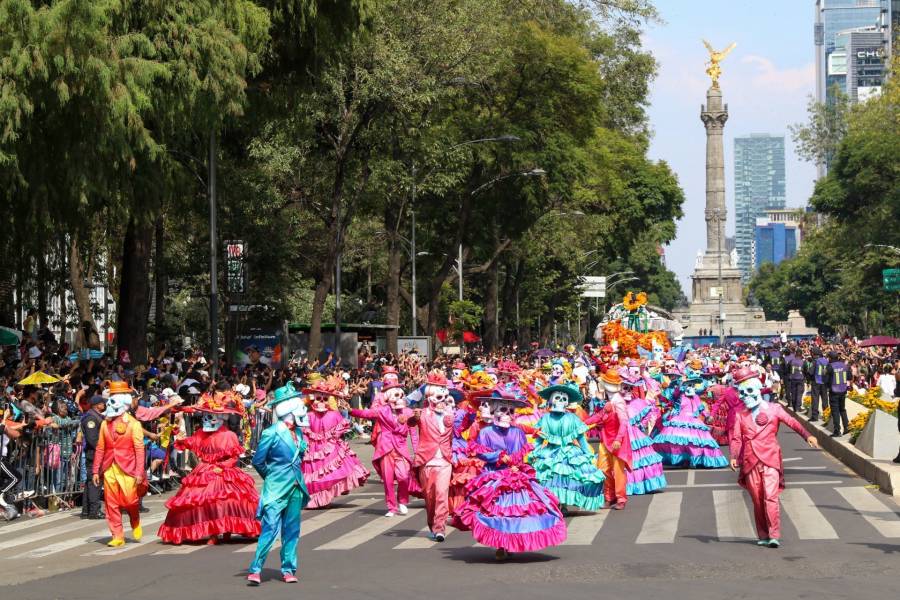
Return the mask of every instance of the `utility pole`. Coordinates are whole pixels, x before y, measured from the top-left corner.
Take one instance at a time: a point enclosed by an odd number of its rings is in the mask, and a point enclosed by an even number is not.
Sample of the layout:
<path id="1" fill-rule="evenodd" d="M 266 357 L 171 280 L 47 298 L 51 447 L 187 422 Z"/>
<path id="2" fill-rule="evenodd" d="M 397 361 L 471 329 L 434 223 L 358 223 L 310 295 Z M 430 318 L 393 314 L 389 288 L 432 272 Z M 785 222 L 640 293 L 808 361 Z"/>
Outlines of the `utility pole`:
<path id="1" fill-rule="evenodd" d="M 411 257 L 411 265 L 412 291 L 411 295 L 412 329 L 412 337 L 417 336 L 417 311 L 416 288 L 416 264 L 417 260 L 416 249 L 416 218 L 415 213 L 416 191 L 416 166 L 412 165 L 412 172 L 411 207 L 411 224 L 412 228 L 410 241 Z"/>
<path id="2" fill-rule="evenodd" d="M 463 301 L 463 248 L 462 243 L 460 243 L 458 249 L 457 269 L 458 273 L 458 291 L 459 301 Z"/>
<path id="3" fill-rule="evenodd" d="M 211 346 L 210 351 L 211 357 L 210 372 L 212 379 L 216 379 L 218 366 L 218 301 L 217 278 L 217 247 L 216 208 L 216 171 L 217 147 L 216 134 L 214 130 L 210 133 L 209 146 L 208 169 L 209 224 L 210 230 L 210 341 Z"/>

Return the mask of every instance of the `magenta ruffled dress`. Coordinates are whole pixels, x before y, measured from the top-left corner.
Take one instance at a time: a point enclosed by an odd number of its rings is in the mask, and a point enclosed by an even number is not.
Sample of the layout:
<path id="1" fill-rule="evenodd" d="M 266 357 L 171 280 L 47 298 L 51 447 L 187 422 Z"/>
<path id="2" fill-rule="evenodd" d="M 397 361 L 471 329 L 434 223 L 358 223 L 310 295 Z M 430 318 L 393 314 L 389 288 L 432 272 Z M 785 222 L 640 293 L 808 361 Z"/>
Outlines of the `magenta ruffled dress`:
<path id="1" fill-rule="evenodd" d="M 303 433 L 309 445 L 302 461 L 302 468 L 305 484 L 310 495 L 310 500 L 306 508 L 319 508 L 327 506 L 338 496 L 346 494 L 365 483 L 370 473 L 362 464 L 357 456 L 343 439 L 344 434 L 349 430 L 350 424 L 338 411 L 329 410 L 324 412 L 310 411 L 308 416 L 310 425 Z"/>
<path id="2" fill-rule="evenodd" d="M 466 487 L 466 501 L 457 511 L 456 520 L 460 528 L 472 531 L 474 539 L 483 545 L 513 552 L 537 551 L 563 542 L 567 536 L 566 524 L 556 497 L 537 482 L 534 469 L 524 462 L 524 457 L 531 449 L 524 432 L 515 426 L 505 429 L 490 425 L 481 429 L 472 447 L 485 462 L 484 470 Z"/>
<path id="3" fill-rule="evenodd" d="M 691 468 L 723 468 L 728 466 L 728 462 L 711 433 L 711 428 L 702 420 L 708 413 L 706 406 L 698 396 L 689 396 L 682 394 L 676 402 L 675 407 L 664 416 L 661 430 L 653 439 L 653 447 L 662 456 L 664 464 L 674 466 L 683 466 Z"/>

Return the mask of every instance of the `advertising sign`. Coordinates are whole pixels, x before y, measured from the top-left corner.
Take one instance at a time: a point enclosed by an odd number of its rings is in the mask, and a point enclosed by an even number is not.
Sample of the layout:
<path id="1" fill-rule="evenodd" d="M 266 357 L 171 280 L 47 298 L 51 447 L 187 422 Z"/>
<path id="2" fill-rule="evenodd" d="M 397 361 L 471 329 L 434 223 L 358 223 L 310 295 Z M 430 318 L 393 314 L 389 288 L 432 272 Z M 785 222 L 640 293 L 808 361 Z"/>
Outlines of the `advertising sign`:
<path id="1" fill-rule="evenodd" d="M 245 292 L 246 284 L 246 271 L 245 267 L 246 249 L 245 243 L 241 240 L 225 241 L 226 267 L 226 278 L 227 290 L 233 294 L 241 294 Z"/>
<path id="2" fill-rule="evenodd" d="M 235 337 L 235 347 L 233 359 L 234 365 L 240 369 L 248 366 L 264 365 L 277 367 L 282 365 L 284 333 L 281 326 L 277 324 L 270 324 L 260 323 L 242 327 Z"/>

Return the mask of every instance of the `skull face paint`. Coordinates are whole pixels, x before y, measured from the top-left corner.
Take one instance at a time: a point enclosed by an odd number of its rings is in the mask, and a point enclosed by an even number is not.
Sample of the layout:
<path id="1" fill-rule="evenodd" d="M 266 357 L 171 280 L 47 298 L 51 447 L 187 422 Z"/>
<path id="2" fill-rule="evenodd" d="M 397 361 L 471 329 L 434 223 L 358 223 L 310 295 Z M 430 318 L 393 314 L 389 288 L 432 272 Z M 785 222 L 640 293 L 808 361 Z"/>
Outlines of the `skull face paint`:
<path id="1" fill-rule="evenodd" d="M 208 413 L 203 413 L 202 418 L 202 430 L 205 432 L 214 432 L 219 430 L 224 423 L 225 419 L 223 415 Z"/>
<path id="2" fill-rule="evenodd" d="M 481 401 L 479 408 L 478 413 L 480 419 L 485 422 L 491 422 L 493 418 L 491 408 L 489 402 L 485 401 Z"/>
<path id="3" fill-rule="evenodd" d="M 561 391 L 556 391 L 551 394 L 549 401 L 550 411 L 560 413 L 565 412 L 569 403 L 569 395 Z"/>
<path id="4" fill-rule="evenodd" d="M 452 404 L 448 388 L 443 386 L 428 384 L 425 388 L 424 393 L 426 399 L 433 410 L 438 413 L 442 413 L 446 410 L 448 406 Z"/>
<path id="5" fill-rule="evenodd" d="M 507 429 L 511 426 L 514 409 L 511 405 L 503 403 L 497 406 L 492 410 L 493 420 L 493 424 L 497 427 Z"/>
<path id="6" fill-rule="evenodd" d="M 554 379 L 558 379 L 562 377 L 564 373 L 564 367 L 559 363 L 554 363 L 551 368 L 551 377 Z"/>
<path id="7" fill-rule="evenodd" d="M 453 370 L 452 368 L 451 376 L 453 381 L 458 381 L 461 379 L 463 370 L 455 367 Z"/>
<path id="8" fill-rule="evenodd" d="M 327 399 L 319 395 L 312 395 L 311 406 L 313 411 L 319 413 L 323 413 L 329 411 L 329 404 Z"/>

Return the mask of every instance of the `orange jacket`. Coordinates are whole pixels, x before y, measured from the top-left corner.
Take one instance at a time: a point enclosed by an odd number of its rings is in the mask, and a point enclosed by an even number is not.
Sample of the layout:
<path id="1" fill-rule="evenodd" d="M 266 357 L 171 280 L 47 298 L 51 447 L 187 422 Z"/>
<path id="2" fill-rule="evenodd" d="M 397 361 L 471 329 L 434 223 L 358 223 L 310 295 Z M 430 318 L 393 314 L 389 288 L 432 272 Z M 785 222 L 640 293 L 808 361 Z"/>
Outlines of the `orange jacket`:
<path id="1" fill-rule="evenodd" d="M 111 467 L 113 463 L 117 464 L 126 474 L 136 478 L 143 478 L 145 471 L 145 451 L 143 443 L 143 432 L 140 422 L 127 413 L 112 420 L 105 420 L 100 427 L 100 434 L 95 452 L 92 473 L 97 474 L 102 474 Z"/>

